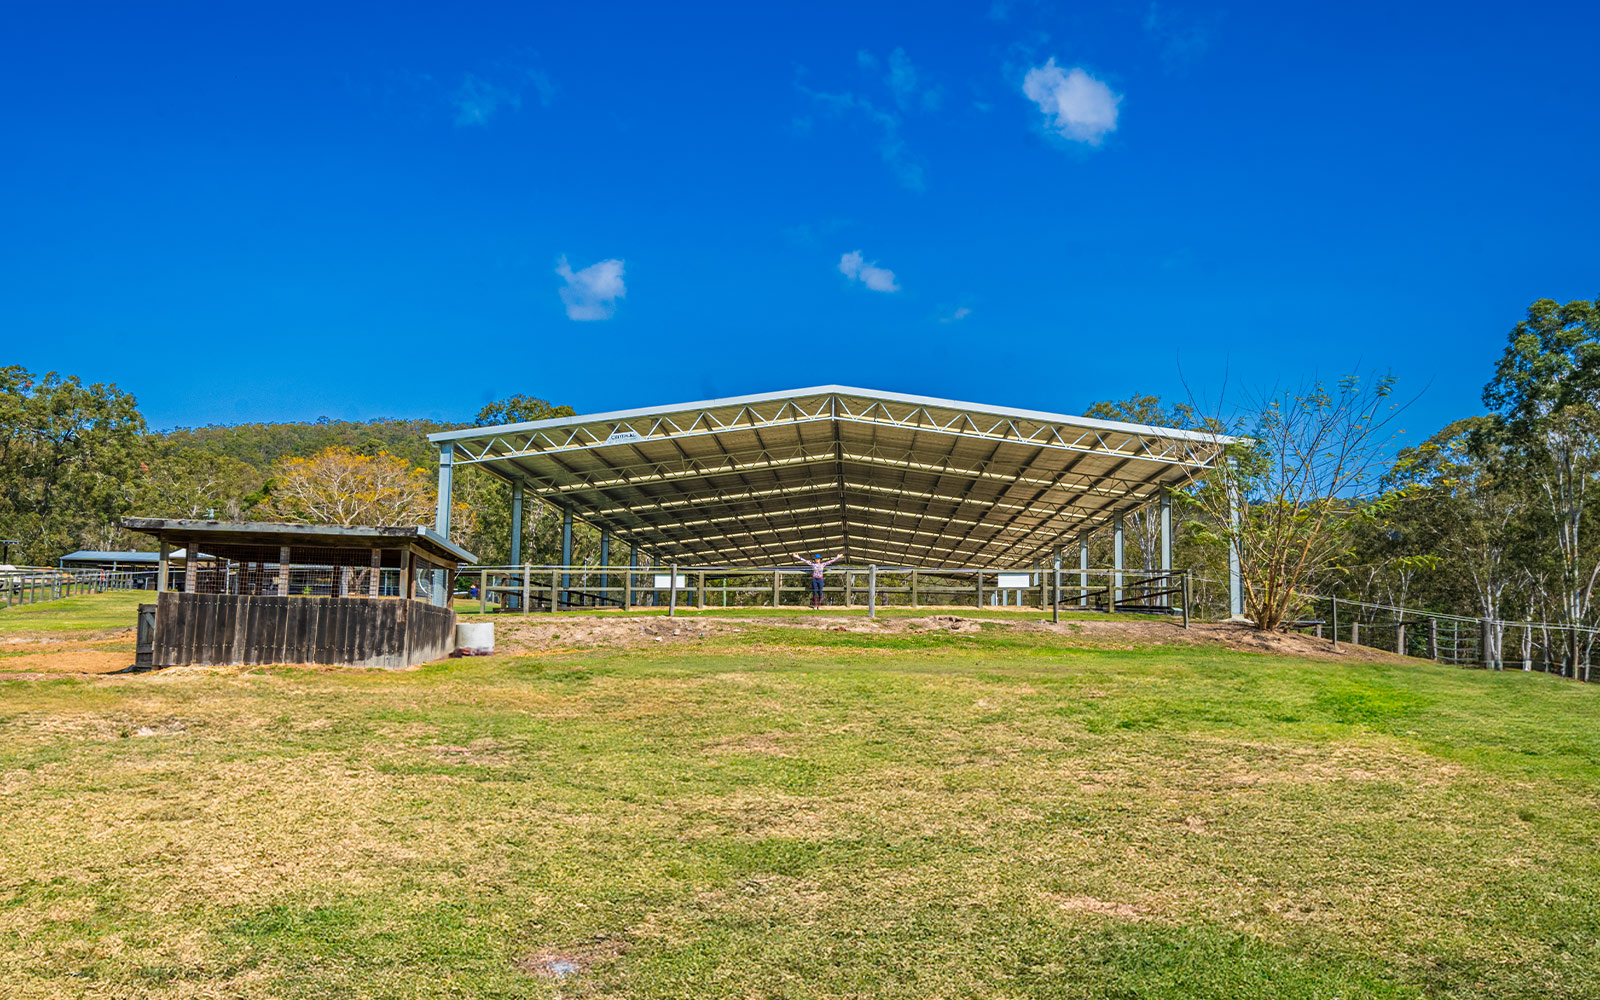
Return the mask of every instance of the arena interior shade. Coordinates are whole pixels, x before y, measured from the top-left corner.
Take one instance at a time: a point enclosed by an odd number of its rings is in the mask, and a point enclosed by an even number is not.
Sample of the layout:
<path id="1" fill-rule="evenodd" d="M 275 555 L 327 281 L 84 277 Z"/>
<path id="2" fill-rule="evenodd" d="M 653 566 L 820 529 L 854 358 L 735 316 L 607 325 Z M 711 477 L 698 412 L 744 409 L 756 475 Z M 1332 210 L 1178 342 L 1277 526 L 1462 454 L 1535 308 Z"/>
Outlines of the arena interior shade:
<path id="1" fill-rule="evenodd" d="M 752 567 L 787 562 L 793 552 L 846 553 L 851 561 L 889 565 L 958 567 L 1032 564 L 1063 544 L 1190 483 L 1221 458 L 1229 437 L 1204 432 L 837 386 L 821 387 L 452 431 L 429 435 L 441 448 L 439 532 L 447 533 L 453 467 L 476 465 L 512 483 L 515 501 L 531 494 L 665 562 Z"/>

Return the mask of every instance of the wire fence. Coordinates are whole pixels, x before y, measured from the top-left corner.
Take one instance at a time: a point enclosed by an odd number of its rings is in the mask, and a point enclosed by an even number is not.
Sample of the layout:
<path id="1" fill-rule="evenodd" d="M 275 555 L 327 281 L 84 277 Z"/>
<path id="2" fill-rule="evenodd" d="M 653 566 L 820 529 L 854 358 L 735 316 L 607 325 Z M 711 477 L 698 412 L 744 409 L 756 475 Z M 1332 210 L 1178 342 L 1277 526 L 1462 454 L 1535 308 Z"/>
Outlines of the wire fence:
<path id="1" fill-rule="evenodd" d="M 521 613 L 598 608 L 688 607 L 703 608 L 806 607 L 816 595 L 823 606 L 837 608 L 945 607 L 1087 610 L 1182 615 L 1185 574 L 1106 569 L 1031 567 L 942 567 L 834 566 L 824 572 L 819 590 L 809 568 L 787 565 L 774 567 L 542 565 L 518 566 L 479 566 L 459 574 L 457 598 L 477 602 L 479 613 Z"/>
<path id="2" fill-rule="evenodd" d="M 108 591 L 137 590 L 157 590 L 157 569 L 114 571 L 98 569 L 64 569 L 49 567 L 14 567 L 0 570 L 0 608 L 7 608 Z"/>

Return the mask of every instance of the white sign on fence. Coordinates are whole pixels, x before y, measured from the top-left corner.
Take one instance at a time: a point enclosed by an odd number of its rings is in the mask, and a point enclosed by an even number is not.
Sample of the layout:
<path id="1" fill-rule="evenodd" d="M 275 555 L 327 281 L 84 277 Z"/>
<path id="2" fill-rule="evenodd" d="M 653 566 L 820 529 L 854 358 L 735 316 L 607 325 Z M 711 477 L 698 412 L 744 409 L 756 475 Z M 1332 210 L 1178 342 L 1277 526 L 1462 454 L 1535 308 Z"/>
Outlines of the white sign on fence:
<path id="1" fill-rule="evenodd" d="M 654 587 L 658 589 L 668 589 L 673 586 L 671 574 L 654 575 Z M 688 586 L 688 576 L 679 574 L 676 585 L 678 589 L 686 589 Z"/>
<path id="2" fill-rule="evenodd" d="M 1000 573 L 998 577 L 998 589 L 1024 589 L 1032 586 L 1031 574 L 1014 574 Z"/>

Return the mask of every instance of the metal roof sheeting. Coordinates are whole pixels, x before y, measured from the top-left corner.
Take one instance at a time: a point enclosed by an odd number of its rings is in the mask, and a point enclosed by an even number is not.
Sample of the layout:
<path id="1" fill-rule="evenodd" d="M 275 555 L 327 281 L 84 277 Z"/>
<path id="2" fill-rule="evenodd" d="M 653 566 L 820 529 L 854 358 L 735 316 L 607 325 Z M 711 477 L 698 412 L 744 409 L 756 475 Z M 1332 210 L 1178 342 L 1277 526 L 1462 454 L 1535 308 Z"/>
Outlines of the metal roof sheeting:
<path id="1" fill-rule="evenodd" d="M 707 564 L 756 565 L 787 561 L 793 551 L 845 551 L 853 561 L 886 564 L 959 566 L 1027 565 L 1081 530 L 1096 528 L 1155 499 L 1161 488 L 1186 485 L 1218 459 L 1231 438 L 1200 432 L 834 386 L 430 434 L 430 440 L 450 448 L 454 465 L 479 465 L 544 499 L 667 559 Z"/>

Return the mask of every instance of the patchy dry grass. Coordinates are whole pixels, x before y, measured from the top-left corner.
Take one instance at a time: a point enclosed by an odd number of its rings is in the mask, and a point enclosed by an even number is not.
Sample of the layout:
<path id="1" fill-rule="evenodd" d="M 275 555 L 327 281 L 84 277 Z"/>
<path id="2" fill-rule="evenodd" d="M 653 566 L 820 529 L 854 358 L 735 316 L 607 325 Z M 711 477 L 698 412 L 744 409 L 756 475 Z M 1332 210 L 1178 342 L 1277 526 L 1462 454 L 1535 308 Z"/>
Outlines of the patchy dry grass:
<path id="1" fill-rule="evenodd" d="M 842 632 L 754 621 L 691 643 L 460 660 L 412 671 L 212 670 L 0 680 L 0 981 L 14 997 L 1571 997 L 1600 995 L 1600 690 L 1533 675 L 1468 673 L 1421 664 L 1312 662 L 1198 646 L 1080 647 L 1069 630 Z"/>

